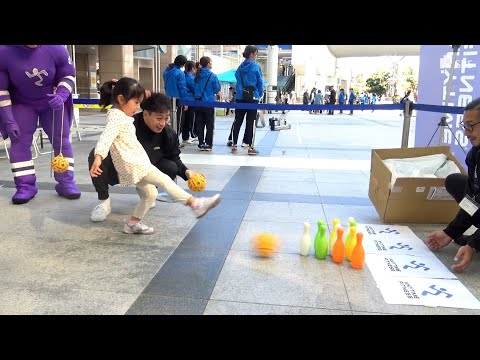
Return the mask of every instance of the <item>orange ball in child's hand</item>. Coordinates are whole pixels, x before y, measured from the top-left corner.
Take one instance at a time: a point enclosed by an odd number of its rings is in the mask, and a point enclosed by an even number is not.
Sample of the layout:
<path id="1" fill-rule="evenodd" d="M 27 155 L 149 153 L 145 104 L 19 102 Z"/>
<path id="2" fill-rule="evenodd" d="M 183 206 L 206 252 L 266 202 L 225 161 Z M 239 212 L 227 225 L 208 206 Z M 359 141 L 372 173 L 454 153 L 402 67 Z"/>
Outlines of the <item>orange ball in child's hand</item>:
<path id="1" fill-rule="evenodd" d="M 203 174 L 195 173 L 191 175 L 187 183 L 190 190 L 195 192 L 199 192 L 204 190 L 206 186 L 206 180 Z"/>
<path id="2" fill-rule="evenodd" d="M 254 235 L 252 243 L 253 243 L 253 247 L 256 253 L 260 256 L 264 257 L 271 256 L 273 252 L 277 251 L 280 245 L 280 241 L 276 235 L 271 233 L 259 233 Z"/>

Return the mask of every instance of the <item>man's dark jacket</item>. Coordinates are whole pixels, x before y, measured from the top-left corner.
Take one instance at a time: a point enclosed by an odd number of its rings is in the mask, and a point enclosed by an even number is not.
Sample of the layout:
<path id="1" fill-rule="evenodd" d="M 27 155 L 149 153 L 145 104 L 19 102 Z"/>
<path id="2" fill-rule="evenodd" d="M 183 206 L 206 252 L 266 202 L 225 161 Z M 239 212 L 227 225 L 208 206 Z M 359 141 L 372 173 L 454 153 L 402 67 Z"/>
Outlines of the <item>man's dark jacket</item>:
<path id="1" fill-rule="evenodd" d="M 175 162 L 179 170 L 178 174 L 186 181 L 189 181 L 185 173 L 187 168 L 180 159 L 180 151 L 178 137 L 170 125 L 165 126 L 161 133 L 154 133 L 145 123 L 143 117 L 143 111 L 134 115 L 134 125 L 136 128 L 136 134 L 137 138 L 144 148 L 152 164 L 156 164 L 160 159 L 164 158 Z"/>

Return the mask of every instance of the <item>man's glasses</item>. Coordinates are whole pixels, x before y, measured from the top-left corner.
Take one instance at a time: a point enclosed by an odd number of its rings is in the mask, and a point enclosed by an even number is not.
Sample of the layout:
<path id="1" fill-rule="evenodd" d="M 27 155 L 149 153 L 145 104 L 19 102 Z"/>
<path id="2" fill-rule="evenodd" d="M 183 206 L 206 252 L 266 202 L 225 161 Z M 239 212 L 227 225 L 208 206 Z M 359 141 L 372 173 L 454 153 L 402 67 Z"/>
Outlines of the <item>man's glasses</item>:
<path id="1" fill-rule="evenodd" d="M 478 124 L 480 123 L 480 121 L 472 124 L 462 122 L 460 123 L 460 127 L 464 130 L 473 131 L 473 127 Z"/>

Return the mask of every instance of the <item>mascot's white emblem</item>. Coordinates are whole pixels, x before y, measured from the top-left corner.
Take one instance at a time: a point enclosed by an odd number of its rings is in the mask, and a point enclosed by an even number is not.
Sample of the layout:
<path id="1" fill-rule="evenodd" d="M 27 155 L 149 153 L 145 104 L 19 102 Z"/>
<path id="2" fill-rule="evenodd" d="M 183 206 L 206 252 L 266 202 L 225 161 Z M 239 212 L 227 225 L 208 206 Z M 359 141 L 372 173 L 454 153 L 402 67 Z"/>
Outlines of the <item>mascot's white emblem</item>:
<path id="1" fill-rule="evenodd" d="M 43 77 L 41 76 L 42 74 L 46 76 L 48 76 L 48 73 L 44 70 L 38 71 L 38 69 L 37 68 L 33 68 L 31 75 L 28 71 L 25 71 L 25 74 L 30 78 L 37 77 L 40 79 L 35 82 L 35 85 L 39 86 L 43 86 L 42 81 L 43 83 Z"/>

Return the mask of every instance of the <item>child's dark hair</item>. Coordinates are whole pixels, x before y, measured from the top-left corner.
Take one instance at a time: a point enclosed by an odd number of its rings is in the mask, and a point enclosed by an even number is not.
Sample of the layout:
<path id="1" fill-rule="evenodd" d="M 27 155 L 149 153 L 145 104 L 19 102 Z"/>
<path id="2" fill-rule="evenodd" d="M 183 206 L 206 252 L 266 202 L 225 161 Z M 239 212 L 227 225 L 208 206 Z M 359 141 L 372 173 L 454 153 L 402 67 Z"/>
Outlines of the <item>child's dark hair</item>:
<path id="1" fill-rule="evenodd" d="M 207 67 L 210 62 L 211 62 L 211 58 L 207 56 L 202 56 L 204 57 L 201 57 L 199 63 L 200 63 L 200 67 L 199 65 L 195 78 L 195 82 L 198 82 L 200 78 L 200 73 L 201 73 L 200 69 L 204 67 Z"/>
<path id="2" fill-rule="evenodd" d="M 115 104 L 119 95 L 123 96 L 126 102 L 133 98 L 145 97 L 145 88 L 135 79 L 127 77 L 123 77 L 117 81 L 113 80 L 105 82 L 100 88 L 100 96 L 99 105 L 104 108 L 109 105 Z"/>
<path id="3" fill-rule="evenodd" d="M 171 111 L 172 107 L 172 102 L 170 97 L 164 94 L 156 92 L 153 92 L 150 97 L 144 99 L 140 106 L 142 110 L 151 112 L 160 113 L 165 113 Z"/>

